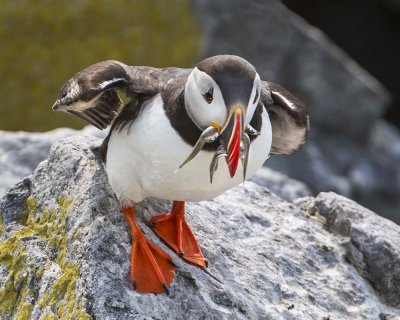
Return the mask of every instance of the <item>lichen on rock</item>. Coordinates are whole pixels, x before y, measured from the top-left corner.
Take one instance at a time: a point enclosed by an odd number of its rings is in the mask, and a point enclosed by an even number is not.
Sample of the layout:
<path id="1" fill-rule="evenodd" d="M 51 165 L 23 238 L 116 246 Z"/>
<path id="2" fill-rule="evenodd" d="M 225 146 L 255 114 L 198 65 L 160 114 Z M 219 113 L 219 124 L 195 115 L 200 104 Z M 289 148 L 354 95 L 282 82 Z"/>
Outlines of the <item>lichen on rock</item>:
<path id="1" fill-rule="evenodd" d="M 16 319 L 31 319 L 32 312 L 35 304 L 42 310 L 48 310 L 46 314 L 53 319 L 92 319 L 85 311 L 84 300 L 75 290 L 76 283 L 80 273 L 79 266 L 77 262 L 67 260 L 67 250 L 69 234 L 68 221 L 69 209 L 71 200 L 62 198 L 58 200 L 58 208 L 54 210 L 41 209 L 37 207 L 37 202 L 33 196 L 29 196 L 26 200 L 25 207 L 22 214 L 17 217 L 16 221 L 12 223 L 0 243 L 0 265 L 8 275 L 1 279 L 0 300 L 0 315 Z M 59 268 L 58 277 L 54 279 L 53 283 L 49 282 L 47 290 L 41 293 L 33 283 L 40 283 L 49 263 L 57 264 Z M 28 251 L 37 249 L 37 247 L 51 253 L 50 261 L 33 256 Z"/>

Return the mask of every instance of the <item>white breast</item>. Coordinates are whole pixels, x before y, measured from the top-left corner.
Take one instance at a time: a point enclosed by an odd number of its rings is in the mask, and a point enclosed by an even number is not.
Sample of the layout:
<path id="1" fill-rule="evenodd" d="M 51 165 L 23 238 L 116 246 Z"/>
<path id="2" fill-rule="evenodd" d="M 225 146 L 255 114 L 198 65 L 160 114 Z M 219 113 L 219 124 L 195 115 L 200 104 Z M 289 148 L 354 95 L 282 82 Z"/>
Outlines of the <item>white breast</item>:
<path id="1" fill-rule="evenodd" d="M 179 166 L 191 152 L 193 147 L 185 142 L 173 128 L 165 114 L 160 96 L 156 96 L 143 107 L 143 111 L 131 127 L 127 127 L 120 131 L 116 130 L 112 133 L 108 147 L 106 168 L 111 185 L 114 191 L 123 203 L 139 202 L 148 197 L 154 197 L 169 200 L 198 201 L 212 198 L 243 181 L 242 169 L 239 165 L 236 175 L 231 179 L 225 160 L 221 159 L 211 185 L 209 178 L 209 168 L 213 154 L 213 152 L 202 151 L 190 162 L 181 169 L 177 170 Z M 263 111 L 262 118 L 262 128 L 260 136 L 251 144 L 247 174 L 247 178 L 254 174 L 262 165 L 267 158 L 270 151 L 272 138 L 271 126 L 267 112 Z"/>

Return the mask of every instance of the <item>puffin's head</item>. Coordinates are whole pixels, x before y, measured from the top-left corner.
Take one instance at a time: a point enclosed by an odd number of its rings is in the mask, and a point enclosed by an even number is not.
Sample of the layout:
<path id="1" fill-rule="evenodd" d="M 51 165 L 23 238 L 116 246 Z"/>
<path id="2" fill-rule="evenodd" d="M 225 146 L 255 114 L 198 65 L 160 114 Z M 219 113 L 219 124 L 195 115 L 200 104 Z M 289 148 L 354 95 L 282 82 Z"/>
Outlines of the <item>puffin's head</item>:
<path id="1" fill-rule="evenodd" d="M 240 153 L 240 145 L 244 131 L 252 118 L 260 98 L 261 82 L 260 78 L 254 67 L 244 59 L 237 56 L 225 55 L 221 55 L 208 58 L 200 62 L 193 70 L 188 78 L 185 89 L 185 101 L 187 111 L 193 122 L 202 130 L 212 126 L 216 128 L 221 135 L 221 142 L 227 154 L 226 158 L 230 174 L 233 178 L 237 170 Z"/>

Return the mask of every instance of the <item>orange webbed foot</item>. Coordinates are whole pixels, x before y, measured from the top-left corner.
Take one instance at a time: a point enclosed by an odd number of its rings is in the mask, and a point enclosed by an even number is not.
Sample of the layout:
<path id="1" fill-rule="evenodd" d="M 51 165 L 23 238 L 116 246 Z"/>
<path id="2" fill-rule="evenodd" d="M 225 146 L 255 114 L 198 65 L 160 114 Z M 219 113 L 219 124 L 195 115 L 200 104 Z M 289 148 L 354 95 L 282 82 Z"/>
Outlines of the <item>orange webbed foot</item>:
<path id="1" fill-rule="evenodd" d="M 171 213 L 168 213 L 155 216 L 150 220 L 150 225 L 154 232 L 172 249 L 187 262 L 202 268 L 207 267 L 207 262 L 203 255 L 196 239 L 191 229 L 184 218 L 185 204 L 183 201 L 174 201 Z"/>
<path id="2" fill-rule="evenodd" d="M 134 212 L 133 208 L 124 208 L 123 211 L 131 229 L 132 237 L 131 261 L 130 278 L 131 279 L 133 288 L 139 292 L 146 293 L 168 293 L 167 285 L 168 285 L 174 280 L 174 273 L 176 268 L 172 261 L 171 257 L 165 252 L 146 239 L 134 220 Z"/>

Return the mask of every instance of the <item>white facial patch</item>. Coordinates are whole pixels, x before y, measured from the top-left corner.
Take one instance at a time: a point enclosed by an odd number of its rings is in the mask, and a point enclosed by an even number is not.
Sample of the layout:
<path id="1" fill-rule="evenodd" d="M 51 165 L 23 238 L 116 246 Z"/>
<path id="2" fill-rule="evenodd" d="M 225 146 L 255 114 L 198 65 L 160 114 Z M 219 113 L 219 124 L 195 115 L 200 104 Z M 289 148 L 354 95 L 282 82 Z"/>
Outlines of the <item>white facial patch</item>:
<path id="1" fill-rule="evenodd" d="M 247 125 L 251 120 L 257 107 L 260 98 L 261 90 L 261 82 L 260 77 L 257 72 L 253 84 L 253 86 L 249 101 L 247 108 L 245 120 L 245 125 Z"/>
<path id="2" fill-rule="evenodd" d="M 220 89 L 216 82 L 206 73 L 196 68 L 194 68 L 187 80 L 185 88 L 185 102 L 188 113 L 193 122 L 202 130 L 210 126 L 211 121 L 222 127 L 226 120 L 227 115 L 227 111 L 223 97 Z M 212 94 L 212 100 L 209 104 L 204 97 L 205 94 L 211 90 Z"/>

